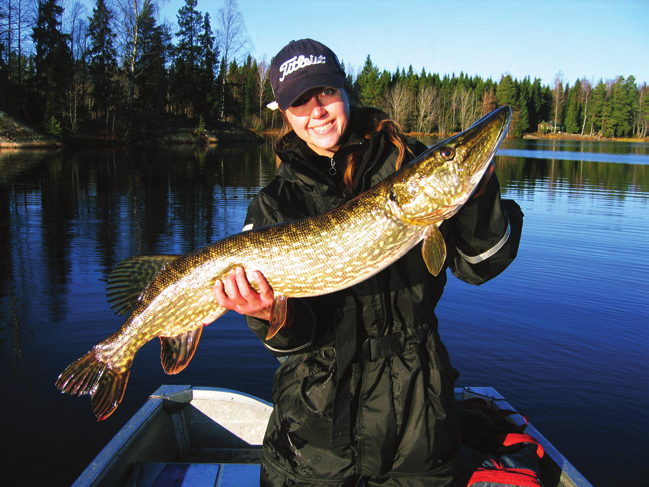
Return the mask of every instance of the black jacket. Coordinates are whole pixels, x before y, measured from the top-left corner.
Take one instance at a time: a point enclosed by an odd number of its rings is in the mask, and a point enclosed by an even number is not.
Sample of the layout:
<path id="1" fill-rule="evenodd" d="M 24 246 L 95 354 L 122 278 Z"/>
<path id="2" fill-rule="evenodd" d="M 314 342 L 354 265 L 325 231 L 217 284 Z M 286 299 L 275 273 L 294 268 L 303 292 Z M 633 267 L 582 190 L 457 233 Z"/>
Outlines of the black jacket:
<path id="1" fill-rule="evenodd" d="M 274 408 L 265 439 L 262 479 L 301 479 L 344 478 L 355 475 L 442 475 L 453 466 L 459 436 L 452 389 L 457 374 L 437 333 L 437 321 L 434 310 L 447 282 L 445 269 L 436 277 L 429 274 L 418 246 L 401 259 L 377 275 L 347 290 L 315 298 L 291 300 L 292 325 L 283 329 L 270 341 L 265 340 L 269 323 L 248 316 L 247 323 L 271 352 L 278 356 L 290 356 L 275 374 Z M 328 174 L 329 159 L 322 160 L 291 132 L 275 148 L 282 162 L 273 181 L 258 194 L 249 207 L 246 229 L 312 216 L 340 206 L 394 172 L 398 152 L 382 131 L 366 139 L 360 126 L 377 111 L 352 108 L 350 135 L 334 158 L 340 176 L 348 151 L 368 146 L 351 192 L 342 191 L 340 180 Z M 447 265 L 458 278 L 478 285 L 501 273 L 516 256 L 522 225 L 522 212 L 514 202 L 501 200 L 498 181 L 494 174 L 484 194 L 472 200 L 440 227 L 447 244 Z M 426 150 L 422 143 L 411 144 L 416 155 Z M 353 357 L 342 366 L 340 355 Z"/>

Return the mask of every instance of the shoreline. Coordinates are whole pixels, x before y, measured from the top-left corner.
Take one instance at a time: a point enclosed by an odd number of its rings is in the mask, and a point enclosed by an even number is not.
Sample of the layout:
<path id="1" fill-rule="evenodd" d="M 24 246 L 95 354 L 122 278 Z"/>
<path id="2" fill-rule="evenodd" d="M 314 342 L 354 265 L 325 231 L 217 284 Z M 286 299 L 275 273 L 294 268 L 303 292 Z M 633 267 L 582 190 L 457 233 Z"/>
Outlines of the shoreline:
<path id="1" fill-rule="evenodd" d="M 156 145 L 213 144 L 261 143 L 263 139 L 260 135 L 239 125 L 225 122 L 217 122 L 213 124 L 197 125 L 193 120 L 161 116 L 148 112 L 138 112 L 130 118 L 126 131 L 109 133 L 96 127 L 97 123 L 90 123 L 88 129 L 84 132 L 57 137 L 46 133 L 5 112 L 0 112 L 0 149 L 13 149 L 81 147 L 138 146 Z"/>
<path id="2" fill-rule="evenodd" d="M 93 146 L 135 145 L 207 144 L 252 142 L 259 142 L 264 137 L 275 138 L 282 129 L 267 129 L 258 134 L 249 129 L 231 124 L 226 127 L 207 127 L 197 130 L 189 120 L 183 122 L 157 119 L 157 117 L 140 116 L 140 121 L 153 118 L 156 120 L 144 127 L 139 127 L 139 136 L 131 138 L 94 133 L 77 134 L 60 138 L 49 135 L 31 127 L 20 120 L 4 112 L 0 112 L 0 149 L 59 148 L 70 146 L 74 147 Z M 590 135 L 559 133 L 536 133 L 524 134 L 522 139 L 539 140 L 568 140 L 602 142 L 649 143 L 649 138 L 614 138 Z M 454 136 L 457 132 L 444 134 L 436 133 L 407 132 L 403 134 L 412 137 L 428 137 L 441 140 Z"/>
<path id="3" fill-rule="evenodd" d="M 529 133 L 520 138 L 506 137 L 510 140 L 515 139 L 546 140 L 570 140 L 604 142 L 628 142 L 645 143 L 649 144 L 649 138 L 616 138 L 597 136 L 564 133 L 550 134 L 537 133 Z M 449 133 L 445 134 L 435 133 L 406 132 L 404 135 L 414 137 L 429 137 L 441 140 L 446 139 L 455 135 L 460 132 Z"/>

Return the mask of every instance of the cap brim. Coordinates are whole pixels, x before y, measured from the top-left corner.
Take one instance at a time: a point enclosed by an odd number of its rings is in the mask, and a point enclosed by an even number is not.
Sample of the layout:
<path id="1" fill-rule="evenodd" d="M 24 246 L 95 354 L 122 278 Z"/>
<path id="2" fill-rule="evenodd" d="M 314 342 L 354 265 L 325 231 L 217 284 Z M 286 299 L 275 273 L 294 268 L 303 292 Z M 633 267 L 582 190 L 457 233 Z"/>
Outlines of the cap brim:
<path id="1" fill-rule="evenodd" d="M 340 72 L 324 73 L 319 73 L 309 77 L 300 78 L 280 94 L 276 100 L 281 110 L 284 111 L 290 107 L 302 94 L 314 88 L 323 87 L 342 88 L 344 85 L 345 78 Z"/>

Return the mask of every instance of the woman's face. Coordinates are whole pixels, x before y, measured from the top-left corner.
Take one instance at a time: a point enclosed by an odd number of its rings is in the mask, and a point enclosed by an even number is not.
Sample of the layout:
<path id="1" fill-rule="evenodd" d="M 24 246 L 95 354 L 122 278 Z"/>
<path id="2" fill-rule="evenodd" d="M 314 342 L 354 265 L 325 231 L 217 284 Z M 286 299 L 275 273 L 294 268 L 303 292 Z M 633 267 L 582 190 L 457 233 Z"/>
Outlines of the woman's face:
<path id="1" fill-rule="evenodd" d="M 343 136 L 348 126 L 350 115 L 350 111 L 348 97 L 344 89 L 321 87 L 306 92 L 291 105 L 285 112 L 288 121 L 295 132 L 313 150 L 322 156 L 332 157 L 340 147 Z"/>

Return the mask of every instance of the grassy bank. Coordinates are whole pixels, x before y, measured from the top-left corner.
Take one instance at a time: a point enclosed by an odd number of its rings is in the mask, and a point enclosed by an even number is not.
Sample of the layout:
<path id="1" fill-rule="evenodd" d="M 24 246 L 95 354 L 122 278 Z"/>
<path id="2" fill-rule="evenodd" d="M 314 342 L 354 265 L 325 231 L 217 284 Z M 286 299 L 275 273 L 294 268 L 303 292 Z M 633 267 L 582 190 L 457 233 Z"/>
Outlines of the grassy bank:
<path id="1" fill-rule="evenodd" d="M 52 136 L 43 129 L 35 128 L 16 118 L 0 111 L 0 147 L 12 147 L 17 148 L 59 146 L 87 146 L 138 145 L 197 144 L 222 144 L 260 142 L 263 140 L 259 135 L 239 125 L 223 122 L 206 123 L 185 118 L 157 114 L 153 112 L 139 112 L 132 114 L 118 115 L 116 119 L 101 120 L 97 119 L 87 122 L 75 133 L 64 133 L 59 137 Z"/>

